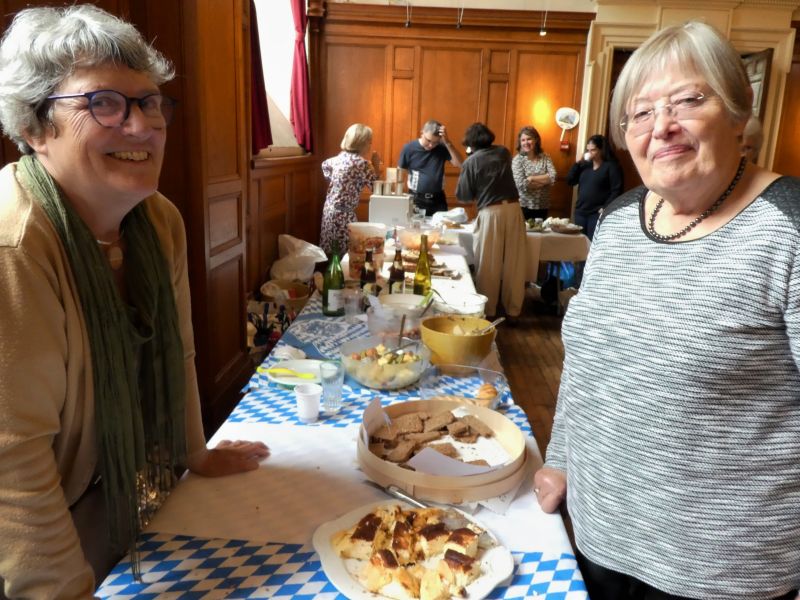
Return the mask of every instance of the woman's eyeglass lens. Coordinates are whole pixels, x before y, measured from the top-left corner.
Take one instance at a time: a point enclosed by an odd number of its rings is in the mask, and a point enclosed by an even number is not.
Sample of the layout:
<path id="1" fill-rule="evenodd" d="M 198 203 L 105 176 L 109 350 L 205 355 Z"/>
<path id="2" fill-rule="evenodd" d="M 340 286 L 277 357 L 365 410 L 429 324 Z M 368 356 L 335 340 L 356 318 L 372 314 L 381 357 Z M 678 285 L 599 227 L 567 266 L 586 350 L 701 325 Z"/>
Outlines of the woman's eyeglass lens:
<path id="1" fill-rule="evenodd" d="M 628 115 L 620 122 L 620 126 L 624 132 L 637 136 L 648 133 L 654 129 L 656 112 L 663 109 L 674 119 L 679 121 L 693 116 L 704 104 L 709 97 L 701 93 L 697 93 L 675 99 L 661 106 L 652 106 L 648 108 L 640 108 Z"/>
<path id="2" fill-rule="evenodd" d="M 177 101 L 171 97 L 156 93 L 139 98 L 129 97 L 113 90 L 101 90 L 82 94 L 58 95 L 49 96 L 47 100 L 54 100 L 87 97 L 89 111 L 97 123 L 105 127 L 117 127 L 123 124 L 129 117 L 132 103 L 136 103 L 144 115 L 149 119 L 167 125 L 171 122 Z"/>

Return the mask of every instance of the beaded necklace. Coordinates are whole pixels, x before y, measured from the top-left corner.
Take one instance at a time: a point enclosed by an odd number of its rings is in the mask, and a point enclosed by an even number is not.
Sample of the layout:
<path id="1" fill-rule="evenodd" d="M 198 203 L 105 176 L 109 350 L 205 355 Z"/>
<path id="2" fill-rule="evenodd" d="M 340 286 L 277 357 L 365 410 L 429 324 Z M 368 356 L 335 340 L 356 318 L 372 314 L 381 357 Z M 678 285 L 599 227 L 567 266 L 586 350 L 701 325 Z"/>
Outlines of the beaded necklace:
<path id="1" fill-rule="evenodd" d="M 662 207 L 665 201 L 663 198 L 659 199 L 647 223 L 647 230 L 651 236 L 660 241 L 671 241 L 683 237 L 701 222 L 716 211 L 733 191 L 743 175 L 746 165 L 746 158 L 742 157 L 736 174 L 728 187 L 722 195 L 707 209 L 677 233 L 665 235 L 657 233 L 654 228 L 656 218 Z"/>

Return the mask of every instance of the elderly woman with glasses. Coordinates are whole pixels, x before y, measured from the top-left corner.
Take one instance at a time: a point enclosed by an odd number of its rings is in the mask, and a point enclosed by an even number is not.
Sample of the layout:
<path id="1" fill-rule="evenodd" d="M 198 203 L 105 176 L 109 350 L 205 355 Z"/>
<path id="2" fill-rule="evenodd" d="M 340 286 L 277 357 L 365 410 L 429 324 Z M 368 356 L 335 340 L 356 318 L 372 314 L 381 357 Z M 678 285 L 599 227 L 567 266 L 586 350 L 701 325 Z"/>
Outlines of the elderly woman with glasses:
<path id="1" fill-rule="evenodd" d="M 262 443 L 229 442 L 208 451 L 204 439 L 195 369 L 184 229 L 178 209 L 156 191 L 164 153 L 167 126 L 176 104 L 158 88 L 174 75 L 170 64 L 130 25 L 91 5 L 59 9 L 38 8 L 19 11 L 0 44 L 0 124 L 24 156 L 0 171 L 0 435 L 0 578 L 4 595 L 11 598 L 92 598 L 96 583 L 133 544 L 144 523 L 163 500 L 183 468 L 208 477 L 255 469 L 269 451 Z"/>
<path id="2" fill-rule="evenodd" d="M 752 92 L 738 53 L 714 28 L 696 21 L 659 30 L 630 57 L 616 84 L 610 111 L 614 140 L 628 149 L 645 185 L 621 196 L 606 208 L 595 236 L 581 291 L 571 302 L 563 324 L 565 361 L 554 424 L 545 465 L 535 476 L 535 487 L 542 509 L 553 512 L 564 499 L 572 520 L 580 565 L 592 600 L 640 598 L 749 599 L 794 598 L 800 582 L 800 207 L 800 180 L 764 170 L 741 157 L 739 140 L 751 111 Z"/>

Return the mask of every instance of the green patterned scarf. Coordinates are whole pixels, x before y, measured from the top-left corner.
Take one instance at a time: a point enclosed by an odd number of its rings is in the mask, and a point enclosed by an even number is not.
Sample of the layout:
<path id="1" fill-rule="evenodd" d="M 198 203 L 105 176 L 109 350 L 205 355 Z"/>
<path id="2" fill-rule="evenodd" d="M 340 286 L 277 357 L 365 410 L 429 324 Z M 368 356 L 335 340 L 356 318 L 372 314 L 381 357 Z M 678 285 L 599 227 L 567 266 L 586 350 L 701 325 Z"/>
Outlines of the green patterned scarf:
<path id="1" fill-rule="evenodd" d="M 155 230 L 148 218 L 143 202 L 139 204 L 122 220 L 125 239 L 125 276 L 129 305 L 123 302 L 106 259 L 90 230 L 62 196 L 60 189 L 35 156 L 24 156 L 18 163 L 19 178 L 38 200 L 59 235 L 69 259 L 90 341 L 99 468 L 108 509 L 110 541 L 115 550 L 131 550 L 135 575 L 139 575 L 136 539 L 143 526 L 174 484 L 177 471 L 186 459 L 185 416 L 185 380 L 182 344 L 170 273 Z"/>

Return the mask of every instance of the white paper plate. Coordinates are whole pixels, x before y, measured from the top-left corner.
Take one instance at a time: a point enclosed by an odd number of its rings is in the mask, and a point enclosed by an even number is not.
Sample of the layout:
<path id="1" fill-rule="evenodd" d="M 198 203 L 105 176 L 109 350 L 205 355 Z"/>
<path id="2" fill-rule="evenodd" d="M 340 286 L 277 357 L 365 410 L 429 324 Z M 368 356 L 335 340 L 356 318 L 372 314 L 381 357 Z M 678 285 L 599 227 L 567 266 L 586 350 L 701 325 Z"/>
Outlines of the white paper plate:
<path id="1" fill-rule="evenodd" d="M 286 368 L 301 373 L 308 373 L 314 375 L 314 378 L 301 378 L 293 376 L 275 374 L 264 371 L 264 375 L 270 380 L 281 385 L 292 387 L 301 383 L 320 383 L 320 375 L 319 366 L 322 361 L 311 359 L 300 359 L 298 360 L 290 360 L 282 361 L 268 368 Z"/>
<path id="2" fill-rule="evenodd" d="M 406 508 L 414 508 L 400 500 L 376 502 L 362 506 L 334 520 L 320 525 L 314 533 L 312 540 L 313 547 L 319 555 L 324 573 L 339 592 L 351 600 L 389 600 L 384 596 L 367 591 L 350 573 L 348 569 L 355 571 L 360 562 L 353 559 L 341 559 L 329 541 L 336 532 L 352 527 L 364 516 L 381 506 L 401 505 Z M 467 593 L 466 600 L 480 600 L 486 597 L 496 586 L 509 578 L 514 571 L 514 562 L 510 551 L 505 547 L 497 545 L 484 551 L 480 559 L 481 575 L 466 588 Z M 459 513 L 483 529 L 487 530 L 480 522 L 465 514 Z"/>

